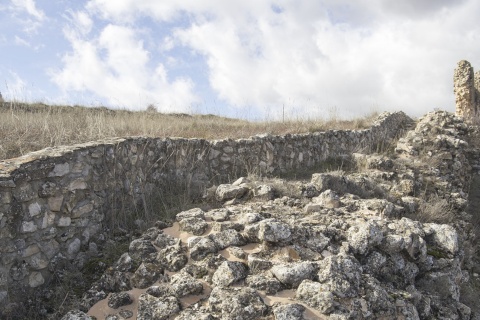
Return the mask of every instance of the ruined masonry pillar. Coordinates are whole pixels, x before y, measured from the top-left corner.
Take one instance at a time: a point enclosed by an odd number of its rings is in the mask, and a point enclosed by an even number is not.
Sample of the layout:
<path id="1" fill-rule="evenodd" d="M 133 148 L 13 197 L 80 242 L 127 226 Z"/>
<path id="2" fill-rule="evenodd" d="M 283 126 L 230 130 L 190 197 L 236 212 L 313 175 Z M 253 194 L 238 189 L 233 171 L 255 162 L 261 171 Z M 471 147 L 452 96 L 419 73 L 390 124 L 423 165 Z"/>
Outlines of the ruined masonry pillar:
<path id="1" fill-rule="evenodd" d="M 454 91 L 456 102 L 456 115 L 463 117 L 467 120 L 472 119 L 476 116 L 478 108 L 477 103 L 477 96 L 480 100 L 480 95 L 476 95 L 476 91 L 480 88 L 480 74 L 477 73 L 474 77 L 473 68 L 469 62 L 465 60 L 461 60 L 458 64 L 454 72 Z M 474 84 L 478 81 L 477 85 Z"/>

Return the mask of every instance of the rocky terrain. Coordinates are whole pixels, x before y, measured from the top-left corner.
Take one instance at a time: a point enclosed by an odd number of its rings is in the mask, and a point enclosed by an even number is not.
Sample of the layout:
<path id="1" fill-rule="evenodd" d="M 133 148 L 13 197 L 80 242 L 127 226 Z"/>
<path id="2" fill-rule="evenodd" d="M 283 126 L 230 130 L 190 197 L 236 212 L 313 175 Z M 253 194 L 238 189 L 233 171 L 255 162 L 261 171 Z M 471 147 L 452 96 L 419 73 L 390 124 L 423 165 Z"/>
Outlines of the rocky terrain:
<path id="1" fill-rule="evenodd" d="M 241 178 L 234 182 L 209 189 L 206 195 L 212 205 L 179 212 L 174 223 L 159 221 L 130 243 L 129 248 L 83 296 L 81 310 L 72 310 L 61 319 L 175 319 L 179 320 L 210 319 L 480 319 L 480 265 L 479 252 L 480 214 L 477 207 L 480 193 L 477 176 L 480 170 L 480 150 L 476 144 L 478 129 L 450 113 L 438 111 L 423 116 L 392 146 L 382 146 L 376 155 L 357 154 L 338 161 L 337 170 L 313 173 L 309 181 Z"/>

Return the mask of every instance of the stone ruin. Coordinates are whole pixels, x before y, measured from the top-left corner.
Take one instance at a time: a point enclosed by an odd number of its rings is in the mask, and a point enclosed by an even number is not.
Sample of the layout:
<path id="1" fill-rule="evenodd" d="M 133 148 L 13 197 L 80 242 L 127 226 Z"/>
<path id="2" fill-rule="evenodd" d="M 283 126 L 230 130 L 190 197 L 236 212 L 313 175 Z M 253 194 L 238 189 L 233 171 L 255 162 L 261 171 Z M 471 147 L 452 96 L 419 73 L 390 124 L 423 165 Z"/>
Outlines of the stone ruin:
<path id="1" fill-rule="evenodd" d="M 458 64 L 454 72 L 454 90 L 456 102 L 456 115 L 464 118 L 470 121 L 477 117 L 480 110 L 480 71 L 475 72 L 469 61 L 461 60 Z"/>

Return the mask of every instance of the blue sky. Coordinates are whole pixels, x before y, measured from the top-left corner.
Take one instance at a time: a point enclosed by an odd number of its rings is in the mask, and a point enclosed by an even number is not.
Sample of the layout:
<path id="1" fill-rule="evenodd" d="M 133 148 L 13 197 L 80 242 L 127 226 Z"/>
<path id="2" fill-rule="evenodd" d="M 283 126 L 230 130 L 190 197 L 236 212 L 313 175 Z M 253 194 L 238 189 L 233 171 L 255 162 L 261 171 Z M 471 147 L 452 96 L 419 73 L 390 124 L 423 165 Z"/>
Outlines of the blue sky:
<path id="1" fill-rule="evenodd" d="M 6 99 L 62 104 L 97 106 L 142 110 L 152 103 L 162 112 L 209 113 L 251 119 L 278 119 L 284 113 L 289 118 L 344 117 L 362 116 L 373 111 L 391 111 L 402 110 L 413 116 L 419 116 L 436 108 L 454 111 L 453 70 L 459 60 L 468 59 L 476 70 L 480 70 L 480 25 L 478 21 L 480 0 L 277 0 L 226 1 L 222 0 L 100 0 L 78 1 L 56 0 L 0 0 L 0 91 Z"/>

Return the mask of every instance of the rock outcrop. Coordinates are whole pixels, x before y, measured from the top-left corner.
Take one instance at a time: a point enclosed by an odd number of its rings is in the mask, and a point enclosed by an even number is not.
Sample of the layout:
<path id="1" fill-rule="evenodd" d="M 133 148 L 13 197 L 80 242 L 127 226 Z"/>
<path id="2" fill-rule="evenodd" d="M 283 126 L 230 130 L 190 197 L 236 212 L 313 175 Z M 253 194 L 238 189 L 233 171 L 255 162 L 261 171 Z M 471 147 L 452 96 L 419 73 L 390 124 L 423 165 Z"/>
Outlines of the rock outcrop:
<path id="1" fill-rule="evenodd" d="M 139 319 L 419 319 L 480 319 L 480 309 L 477 305 L 480 289 L 478 246 L 474 218 L 465 212 L 468 202 L 468 185 L 473 171 L 470 165 L 468 137 L 473 131 L 461 119 L 447 112 L 433 112 L 419 119 L 416 127 L 399 140 L 393 153 L 375 155 L 355 154 L 351 159 L 353 167 L 351 171 L 320 172 L 313 175 L 311 181 L 288 183 L 289 196 L 281 196 L 278 182 L 241 180 L 231 185 L 222 185 L 215 196 L 223 203 L 222 208 L 203 210 L 199 208 L 179 213 L 172 227 L 153 227 L 131 243 L 129 250 L 84 297 L 82 311 L 101 319 L 125 319 L 119 313 L 128 311 Z M 255 197 L 255 189 L 273 190 L 274 199 Z M 171 261 L 180 261 L 173 269 Z M 226 190 L 238 190 L 243 189 L 227 194 Z M 131 279 L 126 286 L 124 279 Z"/>

